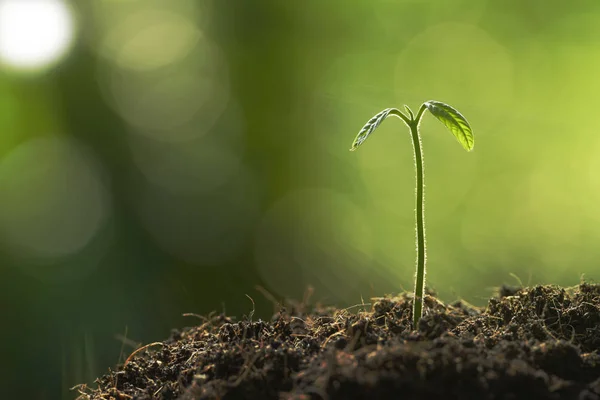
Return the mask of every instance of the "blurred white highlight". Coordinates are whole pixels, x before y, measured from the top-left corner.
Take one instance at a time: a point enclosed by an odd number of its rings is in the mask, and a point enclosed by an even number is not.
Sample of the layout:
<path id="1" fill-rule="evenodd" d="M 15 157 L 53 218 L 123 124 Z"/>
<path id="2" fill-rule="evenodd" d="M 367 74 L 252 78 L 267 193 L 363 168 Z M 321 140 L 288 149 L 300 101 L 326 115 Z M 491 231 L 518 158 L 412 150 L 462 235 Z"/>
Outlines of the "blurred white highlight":
<path id="1" fill-rule="evenodd" d="M 58 0 L 0 0 L 0 62 L 13 68 L 29 70 L 47 67 L 61 58 L 68 50 L 73 40 L 74 24 L 72 13 L 64 1 Z"/>

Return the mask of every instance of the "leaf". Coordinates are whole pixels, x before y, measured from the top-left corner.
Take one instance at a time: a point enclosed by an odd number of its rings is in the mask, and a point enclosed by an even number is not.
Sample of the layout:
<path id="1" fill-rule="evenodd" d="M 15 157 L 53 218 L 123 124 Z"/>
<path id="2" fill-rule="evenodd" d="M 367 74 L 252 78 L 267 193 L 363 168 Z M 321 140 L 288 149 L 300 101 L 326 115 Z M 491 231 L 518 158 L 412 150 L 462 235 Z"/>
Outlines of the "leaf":
<path id="1" fill-rule="evenodd" d="M 429 111 L 450 130 L 466 150 L 469 151 L 473 149 L 474 145 L 474 138 L 472 130 L 466 118 L 458 111 L 449 105 L 436 101 L 428 101 L 423 104 Z"/>
<path id="2" fill-rule="evenodd" d="M 359 132 L 354 141 L 350 150 L 353 151 L 365 141 L 369 136 L 388 116 L 393 109 L 394 108 L 388 108 L 380 112 L 370 119 Z"/>

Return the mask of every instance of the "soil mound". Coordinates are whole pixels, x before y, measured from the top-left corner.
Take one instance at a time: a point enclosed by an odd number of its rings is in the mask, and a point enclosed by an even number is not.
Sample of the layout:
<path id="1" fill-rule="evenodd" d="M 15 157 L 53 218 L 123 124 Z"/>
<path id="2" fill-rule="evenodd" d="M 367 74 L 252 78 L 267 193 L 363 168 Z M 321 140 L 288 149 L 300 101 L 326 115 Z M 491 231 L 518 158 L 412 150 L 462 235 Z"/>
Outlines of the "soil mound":
<path id="1" fill-rule="evenodd" d="M 168 340 L 136 351 L 119 371 L 112 371 L 97 380 L 98 388 L 78 387 L 79 399 L 437 399 L 600 399 L 600 285 L 582 284 L 571 290 L 547 285 L 518 289 L 503 287 L 484 309 L 461 302 L 445 304 L 429 294 L 425 300 L 425 313 L 416 332 L 411 327 L 411 300 L 409 295 L 373 299 L 372 306 L 356 310 L 317 307 L 308 313 L 299 308 L 281 309 L 270 322 L 245 320 L 236 322 L 224 315 L 210 316 L 202 325 L 173 332 Z"/>

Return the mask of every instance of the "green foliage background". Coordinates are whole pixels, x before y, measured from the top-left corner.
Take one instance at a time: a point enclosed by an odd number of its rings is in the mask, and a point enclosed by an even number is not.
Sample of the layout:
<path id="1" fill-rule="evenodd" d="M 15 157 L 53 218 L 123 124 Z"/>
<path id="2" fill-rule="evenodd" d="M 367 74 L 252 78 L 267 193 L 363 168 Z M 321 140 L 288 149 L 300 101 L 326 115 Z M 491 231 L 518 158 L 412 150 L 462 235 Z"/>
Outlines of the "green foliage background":
<path id="1" fill-rule="evenodd" d="M 597 280 L 600 231 L 600 123 L 596 117 L 600 60 L 600 4 L 596 1 L 467 1 L 319 0 L 189 1 L 72 2 L 77 28 L 73 49 L 55 66 L 33 74 L 9 68 L 0 69 L 0 355 L 0 381 L 9 398 L 46 399 L 76 397 L 68 388 L 95 378 L 132 351 L 132 344 L 163 340 L 172 329 L 197 322 L 180 316 L 187 311 L 205 315 L 213 310 L 241 316 L 252 310 L 246 293 L 256 301 L 256 315 L 268 319 L 274 307 L 255 287 L 261 286 L 278 299 L 301 298 L 309 285 L 315 288 L 313 299 L 344 306 L 411 287 L 414 271 L 414 176 L 410 138 L 400 121 L 387 121 L 358 153 L 347 151 L 355 135 L 369 118 L 386 107 L 417 106 L 433 98 L 459 108 L 473 127 L 477 144 L 468 155 L 432 116 L 426 115 L 421 125 L 425 158 L 428 282 L 445 301 L 461 298 L 482 306 L 494 287 L 507 283 L 545 283 L 573 286 L 582 278 Z"/>

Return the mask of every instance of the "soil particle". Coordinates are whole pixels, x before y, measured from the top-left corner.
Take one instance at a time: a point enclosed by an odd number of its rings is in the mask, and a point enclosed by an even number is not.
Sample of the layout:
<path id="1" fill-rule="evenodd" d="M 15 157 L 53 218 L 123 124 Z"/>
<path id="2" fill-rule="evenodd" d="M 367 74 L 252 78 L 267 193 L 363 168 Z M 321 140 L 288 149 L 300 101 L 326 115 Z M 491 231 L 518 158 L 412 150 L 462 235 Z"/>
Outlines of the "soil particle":
<path id="1" fill-rule="evenodd" d="M 429 294 L 425 299 L 425 313 L 416 332 L 411 325 L 411 300 L 409 295 L 373 299 L 373 306 L 357 311 L 318 306 L 308 313 L 303 306 L 280 310 L 270 321 L 234 320 L 224 315 L 212 316 L 199 326 L 174 331 L 168 340 L 138 351 L 116 372 L 112 371 L 97 380 L 97 388 L 78 385 L 79 399 L 350 399 L 563 399 L 600 400 L 600 285 L 582 284 L 576 288 L 566 289 L 550 286 L 538 286 L 530 288 L 501 288 L 497 297 L 491 298 L 485 308 L 474 307 L 464 302 L 445 304 Z"/>

